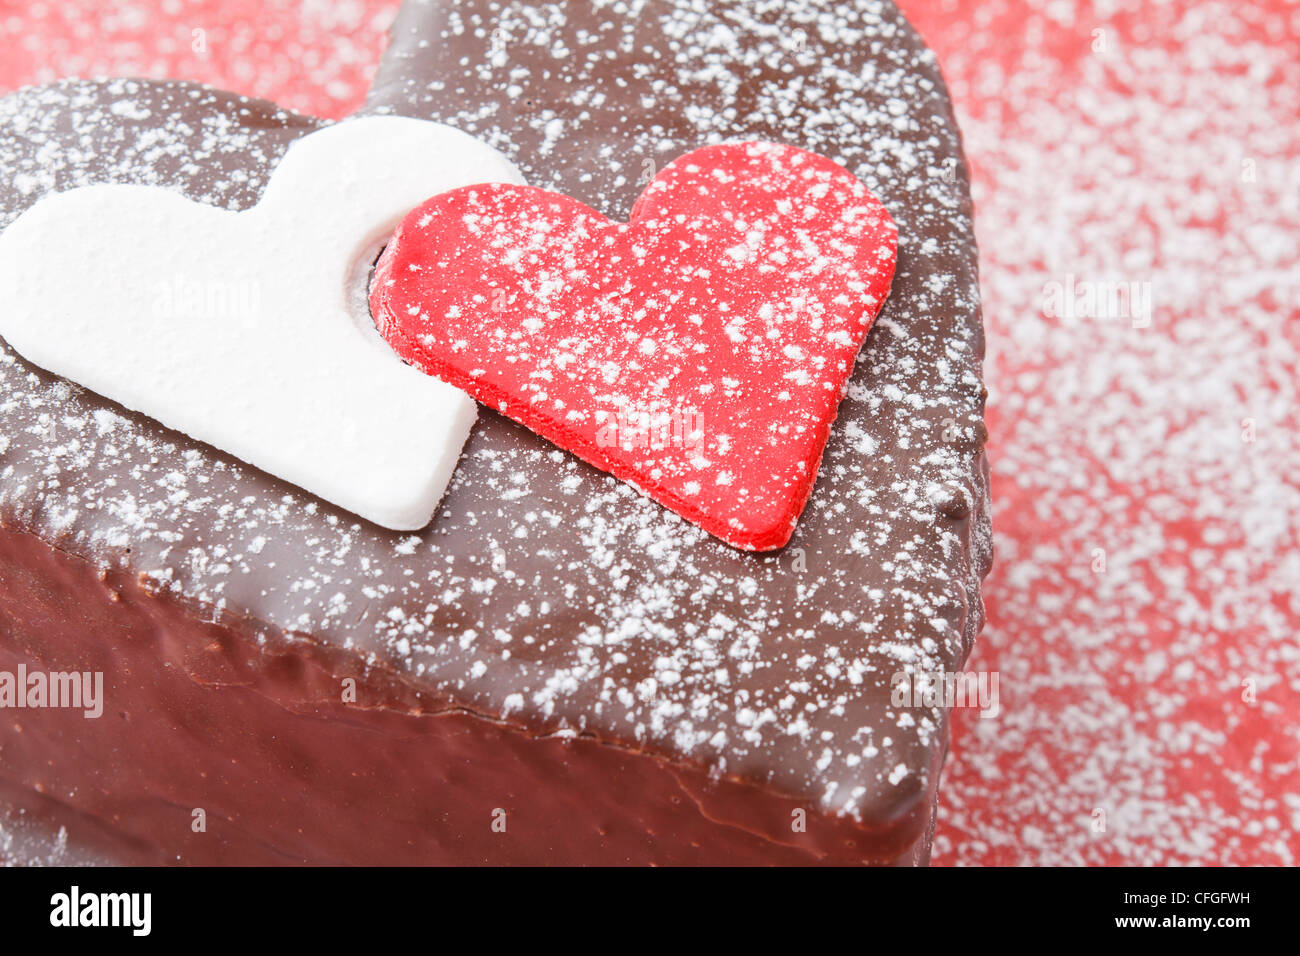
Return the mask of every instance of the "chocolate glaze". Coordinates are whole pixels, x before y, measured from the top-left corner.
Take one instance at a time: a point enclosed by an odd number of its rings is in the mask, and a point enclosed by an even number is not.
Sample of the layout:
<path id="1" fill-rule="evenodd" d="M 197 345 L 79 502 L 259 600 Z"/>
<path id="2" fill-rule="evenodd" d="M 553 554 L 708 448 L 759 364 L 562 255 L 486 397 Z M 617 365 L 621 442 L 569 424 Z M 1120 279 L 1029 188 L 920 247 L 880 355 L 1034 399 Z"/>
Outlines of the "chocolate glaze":
<path id="1" fill-rule="evenodd" d="M 948 730 L 944 711 L 891 706 L 893 673 L 960 668 L 983 621 L 978 588 L 991 558 L 980 366 L 983 350 L 969 191 L 956 125 L 934 58 L 891 4 L 499 4 L 473 0 L 406 4 L 365 108 L 448 121 L 501 147 L 535 184 L 558 189 L 624 219 L 644 182 L 676 154 L 718 139 L 768 138 L 820 152 L 847 166 L 878 194 L 900 226 L 899 262 L 891 296 L 864 349 L 822 463 L 821 476 L 789 548 L 767 556 L 735 551 L 509 421 L 484 411 L 432 526 L 416 536 L 383 531 L 0 351 L 0 525 L 139 586 L 183 615 L 133 626 L 196 641 L 201 622 L 215 622 L 259 677 L 250 684 L 275 701 L 275 662 L 293 658 L 325 675 L 358 674 L 363 708 L 396 714 L 451 714 L 483 728 L 483 748 L 558 734 L 581 738 L 569 786 L 600 777 L 596 751 L 796 802 L 834 827 L 839 818 L 859 832 L 858 858 L 881 860 L 924 844 Z M 95 182 L 153 182 L 227 208 L 248 208 L 288 143 L 320 124 L 261 103 L 187 84 L 117 81 L 30 88 L 0 102 L 0 227 L 48 192 Z M 5 762 L 5 779 L 33 786 L 53 771 L 36 760 Z M 23 631 L 0 595 L 0 640 L 12 644 Z M 207 684 L 194 654 L 179 654 L 180 670 Z M 313 844 L 285 838 L 304 859 Z M 11 580 L 28 573 L 14 557 Z"/>
<path id="2" fill-rule="evenodd" d="M 418 715 L 399 709 L 384 674 L 366 674 L 355 659 L 316 660 L 290 652 L 266 654 L 242 627 L 204 624 L 175 602 L 152 595 L 126 572 L 103 572 L 26 534 L 0 531 L 0 578 L 6 593 L 5 641 L 0 646 L 0 669 L 13 673 L 23 661 L 53 670 L 88 669 L 104 673 L 105 697 L 116 705 L 94 721 L 75 710 L 11 711 L 0 739 L 5 766 L 22 776 L 24 824 L 65 826 L 81 856 L 123 863 L 545 864 L 559 862 L 622 864 L 913 862 L 924 857 L 929 841 L 915 836 L 919 820 L 905 818 L 887 831 L 863 832 L 851 819 L 810 814 L 805 830 L 792 832 L 793 813 L 805 803 L 733 781 L 712 781 L 704 771 L 651 759 L 583 736 L 535 738 L 465 712 Z M 346 674 L 365 689 L 359 699 L 383 704 L 343 703 L 337 688 Z M 0 859 L 8 858 L 6 828 L 0 819 Z M 0 802 L 16 788 L 0 781 Z"/>

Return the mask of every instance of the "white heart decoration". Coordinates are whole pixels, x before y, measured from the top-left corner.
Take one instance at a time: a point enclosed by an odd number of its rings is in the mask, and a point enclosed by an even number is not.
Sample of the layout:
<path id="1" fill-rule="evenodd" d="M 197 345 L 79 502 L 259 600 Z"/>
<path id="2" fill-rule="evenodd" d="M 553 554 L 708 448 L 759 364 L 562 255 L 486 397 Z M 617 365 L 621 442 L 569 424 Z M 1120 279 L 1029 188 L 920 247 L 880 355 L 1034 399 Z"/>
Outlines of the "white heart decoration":
<path id="1" fill-rule="evenodd" d="M 364 117 L 326 127 L 293 143 L 274 172 L 258 205 L 238 213 L 207 206 L 165 189 L 138 185 L 93 185 L 43 197 L 0 234 L 0 336 L 29 361 L 222 450 L 382 526 L 400 530 L 420 529 L 430 521 L 476 417 L 476 404 L 463 393 L 402 363 L 374 331 L 365 294 L 370 266 L 381 244 L 408 211 L 436 193 L 479 182 L 523 183 L 515 167 L 495 150 L 459 131 L 438 123 L 398 117 Z"/>

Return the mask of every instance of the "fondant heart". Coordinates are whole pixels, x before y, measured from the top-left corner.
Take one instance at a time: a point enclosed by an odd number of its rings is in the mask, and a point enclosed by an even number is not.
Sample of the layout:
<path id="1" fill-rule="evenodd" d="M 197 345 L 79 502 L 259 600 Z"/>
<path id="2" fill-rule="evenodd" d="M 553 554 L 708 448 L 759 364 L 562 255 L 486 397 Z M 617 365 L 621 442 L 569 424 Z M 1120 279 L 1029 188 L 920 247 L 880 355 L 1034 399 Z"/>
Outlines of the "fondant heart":
<path id="1" fill-rule="evenodd" d="M 786 544 L 811 491 L 829 431 L 864 337 L 888 293 L 896 258 L 897 230 L 890 216 L 866 187 L 842 167 L 813 153 L 775 144 L 749 143 L 706 147 L 676 160 L 655 177 L 637 202 L 628 224 L 614 223 L 572 198 L 520 186 L 467 187 L 433 198 L 405 218 L 377 266 L 371 293 L 372 314 L 397 354 L 616 476 L 736 547 L 766 551 Z"/>
<path id="2" fill-rule="evenodd" d="M 429 194 L 490 179 L 521 182 L 513 166 L 487 145 L 442 124 L 399 117 L 366 117 L 324 128 L 293 143 L 272 175 L 258 205 L 238 213 L 207 206 L 162 189 L 137 185 L 93 185 L 43 197 L 0 235 L 0 335 L 30 361 L 219 448 L 380 525 L 402 530 L 419 529 L 429 522 L 476 416 L 476 406 L 463 392 L 421 374 L 400 361 L 375 333 L 366 305 L 366 280 L 380 244 L 405 212 Z"/>

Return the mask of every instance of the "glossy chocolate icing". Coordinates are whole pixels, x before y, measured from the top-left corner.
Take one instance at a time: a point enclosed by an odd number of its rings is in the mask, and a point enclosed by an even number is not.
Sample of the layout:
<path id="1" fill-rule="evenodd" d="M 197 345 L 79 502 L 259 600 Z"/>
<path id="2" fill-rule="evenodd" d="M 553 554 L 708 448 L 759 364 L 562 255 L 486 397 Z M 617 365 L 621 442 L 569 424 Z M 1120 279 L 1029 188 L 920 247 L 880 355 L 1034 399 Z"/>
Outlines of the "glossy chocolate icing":
<path id="1" fill-rule="evenodd" d="M 296 655 L 327 672 L 361 675 L 361 704 L 397 714 L 459 712 L 536 737 L 573 735 L 716 781 L 751 784 L 871 832 L 888 833 L 891 852 L 924 840 L 948 733 L 943 709 L 895 709 L 889 698 L 894 673 L 959 669 L 983 621 L 979 590 L 991 557 L 980 364 L 983 352 L 969 189 L 956 126 L 935 59 L 891 4 L 750 3 L 514 4 L 410 1 L 400 15 L 365 109 L 438 119 L 472 132 L 507 152 L 533 184 L 561 190 L 621 218 L 654 170 L 686 150 L 721 139 L 772 138 L 824 154 L 849 168 L 878 194 L 900 226 L 899 262 L 891 296 L 864 348 L 823 460 L 820 478 L 790 546 L 770 556 L 736 551 L 502 417 L 484 411 L 431 527 L 416 535 L 385 532 L 0 351 L 0 524 L 128 580 L 272 656 Z M 29 88 L 0 102 L 0 226 L 48 192 L 93 182 L 153 182 L 230 209 L 253 205 L 282 150 L 319 121 L 191 84 L 118 81 Z"/>

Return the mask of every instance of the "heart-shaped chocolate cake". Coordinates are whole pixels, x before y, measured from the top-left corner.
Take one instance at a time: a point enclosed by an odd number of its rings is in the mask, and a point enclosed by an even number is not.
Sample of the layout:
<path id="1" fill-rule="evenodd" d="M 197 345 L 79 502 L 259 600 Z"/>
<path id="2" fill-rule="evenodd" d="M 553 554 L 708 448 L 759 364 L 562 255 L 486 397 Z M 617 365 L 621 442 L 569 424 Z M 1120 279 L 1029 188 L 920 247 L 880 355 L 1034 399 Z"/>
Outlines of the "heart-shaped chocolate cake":
<path id="1" fill-rule="evenodd" d="M 500 151 L 530 183 L 627 224 L 637 198 L 673 161 L 702 148 L 757 141 L 813 153 L 860 181 L 897 223 L 897 261 L 887 299 L 861 347 L 842 342 L 826 361 L 850 360 L 834 412 L 804 508 L 784 548 L 762 554 L 736 548 L 506 415 L 481 407 L 432 521 L 417 531 L 391 531 L 229 454 L 27 362 L 16 348 L 0 347 L 0 675 L 31 704 L 37 675 L 99 675 L 103 693 L 0 712 L 1 800 L 66 831 L 69 846 L 89 859 L 135 862 L 578 863 L 914 863 L 926 860 L 949 727 L 944 703 L 897 699 L 898 682 L 960 670 L 983 620 L 979 585 L 990 564 L 977 263 L 960 137 L 935 59 L 890 2 L 539 4 L 433 0 L 405 4 L 362 115 L 443 122 Z M 290 147 L 326 125 L 261 102 L 189 84 L 125 81 L 59 83 L 0 99 L 0 229 L 52 195 L 108 184 L 159 188 L 225 212 L 256 209 Z M 738 486 L 768 489 L 756 459 Z M 787 389 L 776 363 L 769 399 Z M 726 424 L 704 419 L 705 441 Z M 880 292 L 865 268 L 863 295 Z"/>

